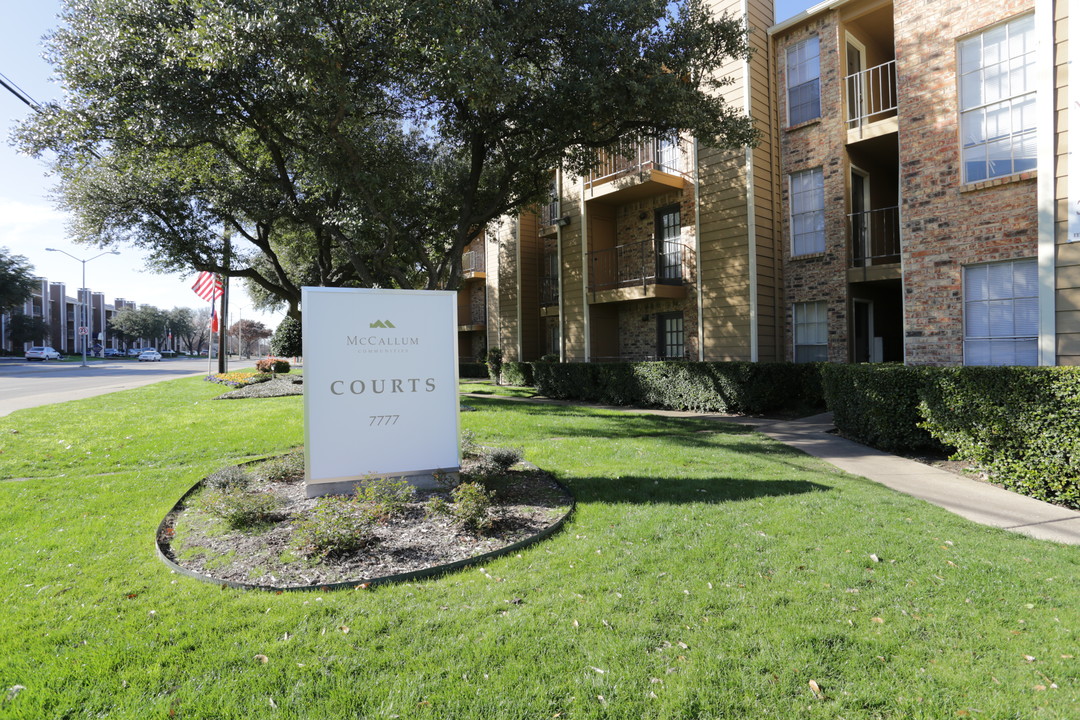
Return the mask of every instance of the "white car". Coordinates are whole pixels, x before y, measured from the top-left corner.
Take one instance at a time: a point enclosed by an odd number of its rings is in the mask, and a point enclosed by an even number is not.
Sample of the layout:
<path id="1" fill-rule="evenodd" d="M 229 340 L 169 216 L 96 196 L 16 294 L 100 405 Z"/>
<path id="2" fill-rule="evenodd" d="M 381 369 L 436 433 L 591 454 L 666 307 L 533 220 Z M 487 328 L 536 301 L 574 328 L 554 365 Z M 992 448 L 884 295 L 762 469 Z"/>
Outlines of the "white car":
<path id="1" fill-rule="evenodd" d="M 25 352 L 25 360 L 41 360 L 43 361 L 51 359 L 60 360 L 62 355 L 52 347 L 44 346 L 34 346 Z"/>
<path id="2" fill-rule="evenodd" d="M 158 351 L 150 349 L 151 350 L 146 350 L 139 354 L 138 361 L 159 361 L 162 359 L 162 355 Z"/>

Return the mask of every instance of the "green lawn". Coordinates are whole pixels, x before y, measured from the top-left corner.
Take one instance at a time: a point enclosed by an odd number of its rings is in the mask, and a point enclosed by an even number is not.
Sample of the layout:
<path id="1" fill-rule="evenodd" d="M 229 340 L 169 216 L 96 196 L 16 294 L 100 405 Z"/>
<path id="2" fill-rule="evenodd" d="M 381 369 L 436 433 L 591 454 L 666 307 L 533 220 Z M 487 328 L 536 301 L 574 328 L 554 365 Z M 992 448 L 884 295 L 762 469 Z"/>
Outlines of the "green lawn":
<path id="1" fill-rule="evenodd" d="M 0 420 L 0 718 L 688 718 L 1080 718 L 1080 551 L 987 528 L 838 471 L 745 429 L 708 422 L 471 397 L 461 422 L 484 444 L 513 444 L 572 488 L 580 504 L 564 532 L 519 554 L 427 582 L 331 593 L 269 593 L 226 590 L 173 574 L 154 557 L 153 534 L 162 515 L 189 486 L 224 463 L 280 452 L 302 442 L 302 398 L 215 402 L 210 399 L 227 388 L 192 378 L 65 404 L 21 411 Z M 15 684 L 26 688 L 5 701 Z"/>

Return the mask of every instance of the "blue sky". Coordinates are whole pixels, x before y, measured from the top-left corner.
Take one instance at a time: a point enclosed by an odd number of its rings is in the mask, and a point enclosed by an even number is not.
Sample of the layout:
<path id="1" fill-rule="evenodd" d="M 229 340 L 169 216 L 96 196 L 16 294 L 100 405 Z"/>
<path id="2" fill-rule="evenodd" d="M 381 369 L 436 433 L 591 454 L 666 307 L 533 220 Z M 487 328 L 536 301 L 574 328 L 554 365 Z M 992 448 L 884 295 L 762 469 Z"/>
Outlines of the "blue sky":
<path id="1" fill-rule="evenodd" d="M 64 216 L 54 208 L 48 197 L 52 185 L 44 163 L 17 154 L 6 141 L 14 124 L 26 117 L 29 109 L 5 90 L 0 89 L 0 128 L 4 142 L 0 144 L 0 245 L 28 258 L 37 273 L 53 280 L 67 283 L 70 295 L 81 283 L 81 264 L 60 253 L 45 252 L 44 247 L 61 248 L 82 259 L 98 253 L 97 249 L 73 245 L 66 234 Z M 0 31 L 0 72 L 39 102 L 59 97 L 59 87 L 50 80 L 51 68 L 42 58 L 42 37 L 58 23 L 61 0 L 33 0 L 6 3 L 4 23 Z M 191 278 L 179 275 L 158 275 L 143 270 L 143 256 L 135 249 L 121 248 L 121 256 L 108 255 L 87 264 L 87 283 L 91 288 L 105 292 L 108 303 L 118 296 L 167 309 L 177 306 L 198 307 L 203 303 L 190 290 Z M 776 4 L 776 18 L 783 21 L 817 3 L 809 0 L 779 0 Z M 256 316 L 270 327 L 276 326 L 279 315 L 254 315 L 246 294 L 233 302 L 233 315 L 240 306 L 244 317 Z"/>

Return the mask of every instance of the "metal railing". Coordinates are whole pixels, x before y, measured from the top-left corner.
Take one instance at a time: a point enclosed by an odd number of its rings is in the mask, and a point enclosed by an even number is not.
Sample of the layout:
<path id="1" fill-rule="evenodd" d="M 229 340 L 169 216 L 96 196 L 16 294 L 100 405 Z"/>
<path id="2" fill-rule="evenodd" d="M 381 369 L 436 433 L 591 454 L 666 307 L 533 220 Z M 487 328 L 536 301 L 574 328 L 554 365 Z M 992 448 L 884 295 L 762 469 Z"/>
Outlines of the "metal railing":
<path id="1" fill-rule="evenodd" d="M 462 274 L 480 272 L 485 272 L 485 254 L 483 251 L 471 250 L 463 253 L 462 258 Z"/>
<path id="2" fill-rule="evenodd" d="M 851 240 L 852 267 L 860 267 L 899 262 L 900 258 L 900 240 L 898 207 L 884 208 L 849 214 L 848 218 L 849 236 Z"/>
<path id="3" fill-rule="evenodd" d="M 683 270 L 688 248 L 683 243 L 665 242 L 659 250 L 654 239 L 631 243 L 589 253 L 590 267 L 589 290 L 593 291 L 637 285 L 660 284 L 682 284 Z"/>
<path id="4" fill-rule="evenodd" d="M 654 169 L 672 174 L 687 175 L 687 170 L 683 161 L 686 149 L 681 137 L 668 139 L 646 139 L 623 151 L 606 151 L 601 153 L 597 168 L 590 174 L 589 181 L 590 185 L 608 182 L 618 177 Z"/>
<path id="5" fill-rule="evenodd" d="M 559 287 L 557 277 L 543 276 L 540 279 L 540 306 L 545 307 L 553 306 L 559 304 Z"/>
<path id="6" fill-rule="evenodd" d="M 897 110 L 897 89 L 895 59 L 880 65 L 849 75 L 845 79 L 847 99 L 847 114 L 848 128 L 853 129 L 895 115 Z"/>
<path id="7" fill-rule="evenodd" d="M 552 199 L 547 204 L 540 206 L 539 219 L 539 223 L 541 227 L 549 227 L 555 225 L 560 215 L 560 204 L 558 199 Z"/>

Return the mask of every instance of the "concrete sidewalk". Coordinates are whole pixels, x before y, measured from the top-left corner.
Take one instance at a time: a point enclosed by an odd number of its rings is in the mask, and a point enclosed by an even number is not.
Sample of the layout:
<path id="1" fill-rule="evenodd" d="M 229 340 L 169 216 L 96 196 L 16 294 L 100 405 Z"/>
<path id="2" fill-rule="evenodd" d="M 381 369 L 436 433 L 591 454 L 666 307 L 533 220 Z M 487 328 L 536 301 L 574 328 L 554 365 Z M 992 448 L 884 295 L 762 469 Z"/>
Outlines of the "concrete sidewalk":
<path id="1" fill-rule="evenodd" d="M 1024 534 L 1035 538 L 1080 546 L 1080 513 L 1011 492 L 984 482 L 883 452 L 843 438 L 829 431 L 833 429 L 831 413 L 811 417 L 762 425 L 754 423 L 759 431 L 780 442 L 822 459 L 843 470 L 872 480 L 895 490 L 927 501 L 975 522 Z"/>
<path id="2" fill-rule="evenodd" d="M 831 412 L 789 421 L 730 415 L 596 405 L 543 398 L 514 398 L 475 393 L 475 397 L 566 405 L 584 405 L 631 413 L 715 420 L 747 425 L 780 442 L 826 461 L 842 470 L 875 481 L 892 489 L 932 503 L 975 522 L 1024 534 L 1039 539 L 1080 546 L 1080 513 L 1011 492 L 988 483 L 887 453 L 843 438 L 834 433 Z"/>

